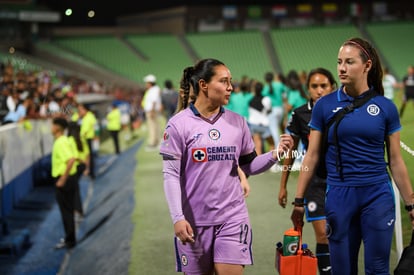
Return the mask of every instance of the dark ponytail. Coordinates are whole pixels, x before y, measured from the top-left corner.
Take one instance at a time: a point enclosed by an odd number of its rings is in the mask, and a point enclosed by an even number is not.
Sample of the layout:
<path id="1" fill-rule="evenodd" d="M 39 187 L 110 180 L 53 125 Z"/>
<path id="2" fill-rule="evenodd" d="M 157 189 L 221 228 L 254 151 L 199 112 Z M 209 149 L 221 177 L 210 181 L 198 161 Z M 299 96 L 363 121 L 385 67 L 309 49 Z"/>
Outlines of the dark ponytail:
<path id="1" fill-rule="evenodd" d="M 182 105 L 182 109 L 184 109 L 188 107 L 189 97 L 191 84 L 191 80 L 193 73 L 194 70 L 193 67 L 188 67 L 183 70 L 183 75 L 182 79 L 180 83 L 180 87 L 183 91 Z"/>
<path id="2" fill-rule="evenodd" d="M 83 145 L 81 140 L 80 131 L 80 126 L 75 122 L 69 122 L 68 125 L 68 136 L 72 136 L 74 138 L 77 148 L 77 149 L 79 152 L 83 152 Z"/>
<path id="3" fill-rule="evenodd" d="M 271 72 L 267 72 L 265 75 L 265 80 L 268 85 L 269 83 L 269 94 L 273 94 L 274 92 L 273 86 L 272 84 L 274 77 L 273 73 Z"/>

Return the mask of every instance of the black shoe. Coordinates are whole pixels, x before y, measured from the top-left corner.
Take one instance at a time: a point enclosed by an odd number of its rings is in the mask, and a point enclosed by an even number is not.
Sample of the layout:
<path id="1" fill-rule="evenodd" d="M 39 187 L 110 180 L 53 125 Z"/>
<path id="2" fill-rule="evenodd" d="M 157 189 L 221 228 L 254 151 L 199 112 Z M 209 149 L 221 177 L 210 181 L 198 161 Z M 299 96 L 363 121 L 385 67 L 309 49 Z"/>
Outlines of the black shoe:
<path id="1" fill-rule="evenodd" d="M 63 238 L 55 245 L 55 249 L 61 249 L 65 248 L 70 249 L 74 247 L 75 245 L 75 243 L 70 243 L 66 242 Z"/>

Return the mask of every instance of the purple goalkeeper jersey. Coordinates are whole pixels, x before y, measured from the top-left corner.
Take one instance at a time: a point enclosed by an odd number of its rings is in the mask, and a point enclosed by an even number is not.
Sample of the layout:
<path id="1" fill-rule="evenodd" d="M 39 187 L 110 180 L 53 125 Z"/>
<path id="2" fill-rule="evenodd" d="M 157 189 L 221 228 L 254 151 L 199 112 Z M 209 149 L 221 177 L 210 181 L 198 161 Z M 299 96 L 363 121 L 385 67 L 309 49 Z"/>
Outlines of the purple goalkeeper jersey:
<path id="1" fill-rule="evenodd" d="M 222 224 L 229 219 L 233 220 L 248 217 L 247 209 L 237 170 L 239 157 L 251 154 L 255 148 L 247 123 L 243 117 L 231 111 L 221 108 L 219 114 L 210 120 L 203 118 L 194 106 L 190 104 L 190 107 L 180 112 L 169 120 L 164 133 L 164 139 L 161 145 L 160 154 L 167 158 L 181 161 L 180 174 L 181 196 L 183 213 L 187 220 L 193 220 L 197 226 Z"/>

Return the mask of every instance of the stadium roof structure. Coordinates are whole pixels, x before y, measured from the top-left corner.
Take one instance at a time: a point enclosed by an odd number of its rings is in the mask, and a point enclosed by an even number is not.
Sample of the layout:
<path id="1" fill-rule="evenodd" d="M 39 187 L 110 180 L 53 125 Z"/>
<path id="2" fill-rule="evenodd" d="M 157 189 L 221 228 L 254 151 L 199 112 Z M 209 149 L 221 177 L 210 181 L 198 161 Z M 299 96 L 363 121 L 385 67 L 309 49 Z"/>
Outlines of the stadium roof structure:
<path id="1" fill-rule="evenodd" d="M 254 0 L 256 1 L 248 0 L 146 0 L 135 1 L 129 0 L 84 0 L 80 1 L 66 0 L 0 0 L 0 14 L 4 10 L 4 6 L 11 5 L 17 6 L 17 9 L 24 9 L 29 7 L 48 10 L 61 14 L 61 19 L 58 25 L 69 26 L 91 26 L 96 25 L 109 26 L 113 26 L 117 25 L 117 18 L 151 11 L 160 10 L 182 6 L 224 6 L 228 5 L 241 6 L 259 6 L 263 5 L 272 6 L 283 4 L 293 5 L 306 3 L 307 5 L 320 4 L 324 1 L 316 0 Z M 333 0 L 330 2 L 344 5 L 354 3 L 356 1 L 348 0 Z M 406 0 L 384 0 L 380 2 L 393 3 L 395 7 L 397 2 L 402 4 Z M 365 6 L 377 2 L 379 0 L 367 0 L 363 2 Z"/>
<path id="2" fill-rule="evenodd" d="M 95 11 L 95 16 L 94 20 L 96 24 L 111 25 L 116 23 L 116 18 L 121 16 L 134 14 L 157 10 L 179 6 L 214 5 L 271 5 L 285 3 L 293 4 L 301 1 L 297 0 L 258 0 L 254 1 L 242 0 L 185 0 L 156 0 L 142 1 L 120 0 L 113 1 L 91 0 L 74 1 L 70 0 L 36 0 L 37 5 L 42 5 L 54 11 L 58 11 L 63 15 L 68 8 L 72 9 L 73 13 L 70 18 L 66 18 L 63 23 L 77 25 L 90 24 L 85 15 L 91 10 Z M 0 4 L 3 1 L 24 1 L 29 2 L 35 0 L 0 0 Z M 316 0 L 308 0 L 310 3 L 318 1 Z"/>

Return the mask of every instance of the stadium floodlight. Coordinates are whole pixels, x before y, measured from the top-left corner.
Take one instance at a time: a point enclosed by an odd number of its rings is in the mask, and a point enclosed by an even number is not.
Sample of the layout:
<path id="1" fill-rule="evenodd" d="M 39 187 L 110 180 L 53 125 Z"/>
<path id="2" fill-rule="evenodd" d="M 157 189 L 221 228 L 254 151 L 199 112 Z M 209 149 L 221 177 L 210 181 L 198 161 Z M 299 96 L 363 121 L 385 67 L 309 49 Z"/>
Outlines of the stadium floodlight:
<path id="1" fill-rule="evenodd" d="M 68 8 L 67 10 L 66 8 L 65 15 L 67 16 L 71 16 L 72 14 L 72 9 Z"/>
<path id="2" fill-rule="evenodd" d="M 93 18 L 95 15 L 95 11 L 94 10 L 90 10 L 88 13 L 88 17 L 91 18 Z"/>

